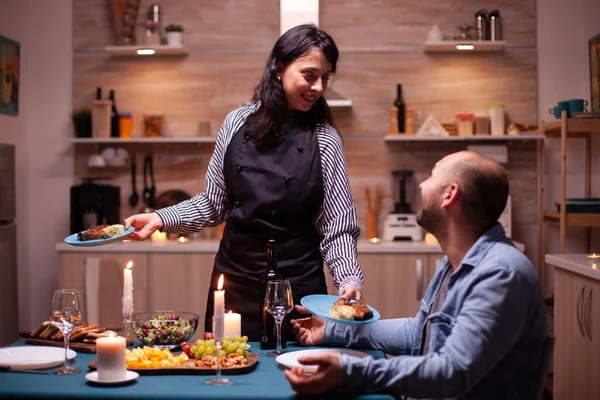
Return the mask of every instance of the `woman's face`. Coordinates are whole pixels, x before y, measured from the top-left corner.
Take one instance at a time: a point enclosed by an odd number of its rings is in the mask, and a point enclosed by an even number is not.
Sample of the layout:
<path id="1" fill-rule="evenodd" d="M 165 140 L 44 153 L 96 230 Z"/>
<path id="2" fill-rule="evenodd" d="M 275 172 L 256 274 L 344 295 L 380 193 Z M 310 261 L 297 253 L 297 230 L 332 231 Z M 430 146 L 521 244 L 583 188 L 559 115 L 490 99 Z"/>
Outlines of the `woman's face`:
<path id="1" fill-rule="evenodd" d="M 321 97 L 325 91 L 329 80 L 332 74 L 332 66 L 320 49 L 314 48 L 306 54 L 289 63 L 283 70 L 281 75 L 281 81 L 288 100 L 289 110 L 308 111 L 319 97 Z"/>

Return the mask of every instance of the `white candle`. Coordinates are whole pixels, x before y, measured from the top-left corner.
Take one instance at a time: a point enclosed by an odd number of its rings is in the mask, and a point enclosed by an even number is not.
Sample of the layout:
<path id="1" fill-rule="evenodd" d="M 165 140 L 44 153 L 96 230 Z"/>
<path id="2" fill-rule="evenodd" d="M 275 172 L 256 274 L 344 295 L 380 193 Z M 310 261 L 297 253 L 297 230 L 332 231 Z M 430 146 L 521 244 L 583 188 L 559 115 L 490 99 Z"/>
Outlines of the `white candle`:
<path id="1" fill-rule="evenodd" d="M 167 233 L 165 232 L 161 232 L 157 230 L 151 234 L 151 241 L 154 243 L 165 243 L 167 240 Z"/>
<path id="2" fill-rule="evenodd" d="M 213 317 L 214 325 L 213 330 L 214 340 L 222 340 L 224 333 L 224 322 L 225 306 L 224 308 L 225 300 L 225 292 L 223 289 L 222 291 L 224 278 L 222 274 L 218 281 L 218 289 L 214 293 L 214 312 Z"/>
<path id="3" fill-rule="evenodd" d="M 224 317 L 224 336 L 232 338 L 235 336 L 241 336 L 241 315 L 238 313 L 234 313 L 230 312 L 226 313 Z"/>
<path id="4" fill-rule="evenodd" d="M 123 301 L 123 308 L 122 310 L 123 314 L 128 314 L 133 313 L 133 282 L 132 271 L 133 261 L 129 261 L 124 271 Z"/>
<path id="5" fill-rule="evenodd" d="M 105 382 L 118 381 L 124 380 L 126 376 L 126 339 L 123 337 L 116 336 L 111 332 L 110 337 L 105 337 L 97 338 L 96 342 L 97 352 L 97 363 L 98 379 Z"/>

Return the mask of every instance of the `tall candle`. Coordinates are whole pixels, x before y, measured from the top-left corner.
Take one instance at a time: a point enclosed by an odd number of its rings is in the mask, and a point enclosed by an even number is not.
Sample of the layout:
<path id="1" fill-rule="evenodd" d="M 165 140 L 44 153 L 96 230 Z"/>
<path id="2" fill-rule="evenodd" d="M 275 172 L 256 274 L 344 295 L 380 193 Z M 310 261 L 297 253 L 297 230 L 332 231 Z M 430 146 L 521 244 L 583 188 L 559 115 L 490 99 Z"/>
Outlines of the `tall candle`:
<path id="1" fill-rule="evenodd" d="M 124 271 L 123 301 L 123 308 L 122 310 L 123 314 L 128 314 L 133 313 L 133 282 L 132 271 L 133 261 L 129 261 Z"/>
<path id="2" fill-rule="evenodd" d="M 224 335 L 224 322 L 225 306 L 224 308 L 225 300 L 225 292 L 226 291 L 222 290 L 224 277 L 225 276 L 221 275 L 218 281 L 218 289 L 214 293 L 214 315 L 213 313 L 214 323 L 213 334 L 215 340 L 221 340 Z"/>
<path id="3" fill-rule="evenodd" d="M 123 337 L 116 336 L 111 332 L 110 337 L 101 337 L 96 339 L 97 355 L 97 362 L 98 380 L 101 381 L 107 382 L 124 380 L 126 376 L 126 339 Z"/>
<path id="4" fill-rule="evenodd" d="M 241 315 L 238 313 L 234 313 L 231 311 L 226 313 L 224 317 L 224 336 L 232 338 L 236 336 L 241 336 Z"/>

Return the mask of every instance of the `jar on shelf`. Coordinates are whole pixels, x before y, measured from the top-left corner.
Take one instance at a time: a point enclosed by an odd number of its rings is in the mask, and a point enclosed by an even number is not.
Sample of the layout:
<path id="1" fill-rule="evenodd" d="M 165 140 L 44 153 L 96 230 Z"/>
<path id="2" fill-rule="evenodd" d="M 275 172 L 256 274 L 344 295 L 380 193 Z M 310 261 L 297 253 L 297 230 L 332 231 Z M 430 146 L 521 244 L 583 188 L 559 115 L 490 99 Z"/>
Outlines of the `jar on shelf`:
<path id="1" fill-rule="evenodd" d="M 111 135 L 110 131 L 111 127 L 111 107 L 113 102 L 109 100 L 94 100 L 92 103 L 92 137 L 97 138 L 107 138 Z"/>
<path id="2" fill-rule="evenodd" d="M 148 114 L 144 116 L 144 137 L 159 137 L 163 136 L 163 115 L 155 114 Z"/>
<path id="3" fill-rule="evenodd" d="M 122 112 L 124 113 L 119 113 L 119 127 L 120 137 L 123 138 L 131 138 L 132 134 L 132 114 L 129 112 Z"/>
<path id="4" fill-rule="evenodd" d="M 458 136 L 472 136 L 474 133 L 474 115 L 471 113 L 456 114 L 456 124 Z"/>
<path id="5" fill-rule="evenodd" d="M 505 133 L 505 111 L 504 104 L 500 104 L 496 103 L 497 104 L 491 104 L 489 112 L 490 113 L 491 135 L 496 136 L 503 136 Z"/>

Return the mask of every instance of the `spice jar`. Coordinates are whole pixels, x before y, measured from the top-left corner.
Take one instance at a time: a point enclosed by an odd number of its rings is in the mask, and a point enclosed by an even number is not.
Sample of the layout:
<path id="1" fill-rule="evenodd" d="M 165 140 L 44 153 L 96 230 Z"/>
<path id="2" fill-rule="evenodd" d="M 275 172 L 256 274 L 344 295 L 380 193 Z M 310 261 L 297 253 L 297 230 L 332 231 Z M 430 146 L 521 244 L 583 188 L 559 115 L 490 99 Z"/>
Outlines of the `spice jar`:
<path id="1" fill-rule="evenodd" d="M 154 114 L 152 115 L 144 115 L 144 137 L 161 137 L 163 134 L 163 116 Z"/>
<path id="2" fill-rule="evenodd" d="M 471 113 L 466 113 L 462 114 L 456 114 L 456 124 L 458 136 L 472 136 L 474 133 L 474 115 Z"/>
<path id="3" fill-rule="evenodd" d="M 127 112 L 122 112 L 124 113 L 119 113 L 119 129 L 120 137 L 123 138 L 131 138 L 132 134 L 132 117 L 131 113 Z"/>

